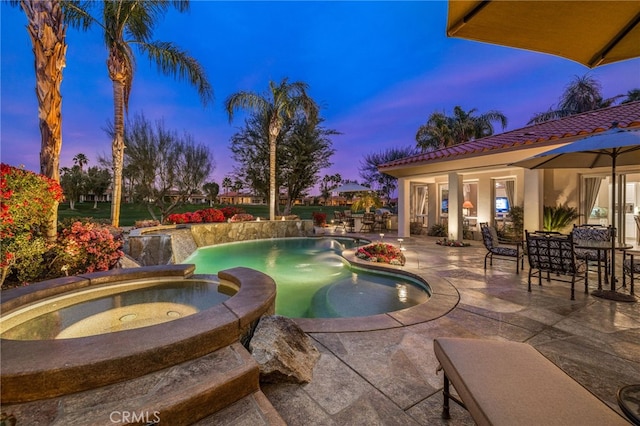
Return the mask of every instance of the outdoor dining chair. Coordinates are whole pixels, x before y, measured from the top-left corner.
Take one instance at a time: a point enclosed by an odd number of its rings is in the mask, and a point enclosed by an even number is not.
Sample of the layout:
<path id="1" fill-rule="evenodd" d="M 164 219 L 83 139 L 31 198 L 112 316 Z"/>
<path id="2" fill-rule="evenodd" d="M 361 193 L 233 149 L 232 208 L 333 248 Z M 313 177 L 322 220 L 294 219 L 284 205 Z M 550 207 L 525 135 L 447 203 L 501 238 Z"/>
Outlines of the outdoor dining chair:
<path id="1" fill-rule="evenodd" d="M 572 234 L 566 235 L 554 233 L 530 233 L 525 230 L 526 238 L 527 254 L 530 267 L 528 277 L 528 291 L 531 292 L 531 277 L 537 273 L 539 286 L 542 286 L 542 275 L 546 272 L 546 280 L 550 281 L 551 279 L 571 283 L 571 300 L 575 300 L 575 283 L 577 275 L 583 273 L 585 274 L 585 293 L 588 292 L 586 272 L 587 272 L 585 263 L 576 260 L 573 236 Z M 560 276 L 566 276 L 566 278 Z"/>
<path id="2" fill-rule="evenodd" d="M 362 219 L 362 224 L 359 232 L 371 232 L 373 231 L 373 227 L 375 223 L 375 214 L 373 213 L 364 213 Z"/>
<path id="3" fill-rule="evenodd" d="M 630 280 L 630 294 L 634 296 L 634 286 L 635 276 L 640 277 L 640 250 L 624 250 L 622 269 L 623 267 L 623 287 L 626 288 L 626 282 L 628 276 Z"/>
<path id="4" fill-rule="evenodd" d="M 611 228 L 598 225 L 575 225 L 572 232 L 574 241 L 611 241 Z M 599 262 L 604 266 L 605 276 L 605 282 L 607 282 L 608 260 L 608 252 L 601 250 L 594 250 L 590 249 L 576 248 L 575 251 L 576 259 L 579 261 L 584 261 L 588 272 L 590 262 L 597 266 Z"/>
<path id="5" fill-rule="evenodd" d="M 516 273 L 519 274 L 519 270 L 523 268 L 524 258 L 524 251 L 522 246 L 522 242 L 506 241 L 499 239 L 496 228 L 485 222 L 480 224 L 483 242 L 487 250 L 484 261 L 484 268 L 486 271 L 488 258 L 492 267 L 493 264 L 493 258 L 496 257 L 516 262 Z"/>

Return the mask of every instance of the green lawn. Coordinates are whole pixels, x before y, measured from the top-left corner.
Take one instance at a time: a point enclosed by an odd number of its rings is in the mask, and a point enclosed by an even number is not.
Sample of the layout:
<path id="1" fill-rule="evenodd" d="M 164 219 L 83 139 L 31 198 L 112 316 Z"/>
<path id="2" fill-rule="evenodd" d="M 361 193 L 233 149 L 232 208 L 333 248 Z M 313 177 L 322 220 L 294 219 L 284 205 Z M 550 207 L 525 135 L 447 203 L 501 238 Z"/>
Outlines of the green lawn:
<path id="1" fill-rule="evenodd" d="M 88 203 L 75 203 L 75 210 L 70 210 L 68 203 L 60 204 L 58 211 L 59 220 L 66 218 L 90 218 L 106 220 L 110 219 L 111 203 L 98 203 L 98 208 L 93 210 L 93 202 Z M 133 226 L 135 221 L 148 219 L 152 218 L 145 205 L 135 203 L 121 203 L 120 226 Z M 312 220 L 312 212 L 323 212 L 327 214 L 327 219 L 330 220 L 333 216 L 334 207 L 312 206 L 294 206 L 292 213 L 303 219 Z M 247 213 L 264 218 L 269 216 L 268 205 L 234 205 L 234 207 L 240 207 Z M 186 205 L 175 212 L 182 212 L 193 211 L 208 208 L 208 205 L 198 204 L 196 205 Z"/>

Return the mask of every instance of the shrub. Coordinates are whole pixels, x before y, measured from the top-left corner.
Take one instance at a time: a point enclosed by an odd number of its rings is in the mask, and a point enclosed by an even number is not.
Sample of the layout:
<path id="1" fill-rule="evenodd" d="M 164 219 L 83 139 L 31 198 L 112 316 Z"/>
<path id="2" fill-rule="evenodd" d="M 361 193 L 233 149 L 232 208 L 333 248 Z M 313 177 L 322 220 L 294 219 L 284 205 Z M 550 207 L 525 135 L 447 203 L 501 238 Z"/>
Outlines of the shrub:
<path id="1" fill-rule="evenodd" d="M 313 220 L 314 224 L 318 226 L 322 226 L 326 224 L 326 217 L 327 217 L 326 213 L 320 212 L 313 212 L 312 215 Z"/>
<path id="2" fill-rule="evenodd" d="M 447 227 L 443 225 L 439 224 L 434 224 L 434 225 L 430 227 L 427 233 L 428 236 L 447 237 Z"/>
<path id="3" fill-rule="evenodd" d="M 202 222 L 210 223 L 211 222 L 221 222 L 225 221 L 225 215 L 221 210 L 213 208 L 208 208 L 210 209 L 201 210 L 198 212 L 202 218 Z"/>
<path id="4" fill-rule="evenodd" d="M 53 250 L 53 259 L 50 265 L 51 274 L 55 276 L 66 275 L 73 275 L 108 270 L 115 266 L 123 254 L 121 250 L 122 240 L 114 236 L 106 226 L 85 222 L 76 222 L 59 233 L 57 244 Z"/>
<path id="5" fill-rule="evenodd" d="M 234 215 L 228 220 L 231 222 L 254 221 L 254 216 L 250 214 L 244 213 L 239 213 Z"/>
<path id="6" fill-rule="evenodd" d="M 241 208 L 237 207 L 227 206 L 228 207 L 223 207 L 219 209 L 223 214 L 225 219 L 228 219 L 237 214 L 245 213 L 245 210 Z"/>
<path id="7" fill-rule="evenodd" d="M 577 210 L 575 208 L 564 205 L 554 207 L 548 206 L 544 206 L 543 211 L 543 228 L 547 231 L 559 231 L 568 226 L 579 217 Z"/>
<path id="8" fill-rule="evenodd" d="M 62 189 L 57 182 L 44 176 L 2 163 L 0 167 L 0 241 L 0 286 L 10 274 L 15 274 L 20 281 L 28 281 L 42 270 L 42 255 L 50 248 L 43 235 L 42 230 L 49 221 L 53 206 L 62 199 Z"/>

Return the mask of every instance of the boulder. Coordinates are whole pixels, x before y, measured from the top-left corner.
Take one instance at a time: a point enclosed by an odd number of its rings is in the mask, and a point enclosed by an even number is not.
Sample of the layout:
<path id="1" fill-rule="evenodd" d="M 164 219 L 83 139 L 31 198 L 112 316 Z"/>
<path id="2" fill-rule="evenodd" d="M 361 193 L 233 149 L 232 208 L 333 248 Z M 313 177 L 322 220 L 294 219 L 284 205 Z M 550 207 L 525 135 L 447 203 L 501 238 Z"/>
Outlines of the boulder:
<path id="1" fill-rule="evenodd" d="M 264 382 L 277 383 L 307 383 L 311 381 L 313 374 L 313 369 L 320 356 L 310 337 L 303 332 L 293 320 L 282 316 L 275 315 L 262 317 L 255 330 L 249 345 L 249 350 L 259 365 L 260 371 L 260 380 Z"/>

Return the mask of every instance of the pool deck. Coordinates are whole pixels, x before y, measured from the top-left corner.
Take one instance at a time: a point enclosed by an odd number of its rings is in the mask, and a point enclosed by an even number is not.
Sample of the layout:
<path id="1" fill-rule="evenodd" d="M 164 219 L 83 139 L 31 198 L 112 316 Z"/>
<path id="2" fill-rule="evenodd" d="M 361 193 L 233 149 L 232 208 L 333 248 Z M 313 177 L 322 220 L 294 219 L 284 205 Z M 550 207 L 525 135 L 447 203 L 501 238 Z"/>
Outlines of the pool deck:
<path id="1" fill-rule="evenodd" d="M 263 392 L 288 425 L 470 425 L 474 423 L 464 409 L 452 404 L 452 420 L 445 421 L 440 418 L 442 399 L 442 373 L 436 374 L 437 363 L 433 350 L 434 337 L 453 336 L 516 341 L 530 344 L 620 414 L 615 394 L 621 386 L 640 382 L 640 303 L 627 303 L 605 300 L 583 293 L 583 282 L 576 283 L 576 300 L 570 301 L 568 283 L 553 281 L 533 285 L 531 294 L 527 292 L 528 265 L 516 276 L 514 262 L 498 260 L 485 272 L 483 264 L 486 251 L 480 241 L 472 241 L 472 246 L 460 248 L 437 246 L 433 237 L 413 236 L 404 240 L 407 257 L 406 270 L 427 277 L 435 275 L 453 286 L 455 302 L 437 317 L 410 325 L 371 331 L 341 332 L 314 331 L 309 333 L 321 354 L 312 382 L 306 385 L 286 384 L 261 384 Z M 248 425 L 232 406 L 217 414 L 215 424 Z M 388 232 L 384 241 L 397 244 L 396 236 Z M 590 275 L 590 290 L 595 288 L 596 276 Z M 376 241 L 377 234 L 363 235 Z"/>

